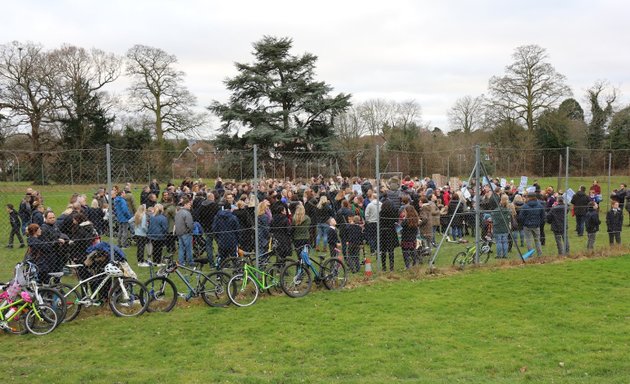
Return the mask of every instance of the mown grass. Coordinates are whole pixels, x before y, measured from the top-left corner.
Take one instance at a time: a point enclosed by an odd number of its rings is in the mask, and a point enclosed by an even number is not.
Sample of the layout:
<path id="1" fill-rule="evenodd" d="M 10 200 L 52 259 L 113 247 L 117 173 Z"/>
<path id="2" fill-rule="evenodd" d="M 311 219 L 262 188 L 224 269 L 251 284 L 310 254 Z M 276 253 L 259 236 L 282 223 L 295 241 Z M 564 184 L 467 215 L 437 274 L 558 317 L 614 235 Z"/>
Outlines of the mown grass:
<path id="1" fill-rule="evenodd" d="M 627 356 L 630 352 L 630 314 L 628 310 L 630 256 L 575 260 L 510 268 L 479 268 L 448 276 L 406 275 L 389 274 L 372 283 L 337 292 L 317 291 L 302 299 L 291 299 L 283 296 L 261 299 L 254 307 L 217 309 L 198 304 L 175 308 L 171 313 L 146 315 L 132 319 L 117 319 L 105 311 L 62 326 L 46 337 L 0 335 L 4 365 L 13 377 L 36 383 L 76 382 L 133 383 L 137 382 L 298 383 L 377 383 L 394 382 L 427 383 L 627 383 L 630 372 Z"/>

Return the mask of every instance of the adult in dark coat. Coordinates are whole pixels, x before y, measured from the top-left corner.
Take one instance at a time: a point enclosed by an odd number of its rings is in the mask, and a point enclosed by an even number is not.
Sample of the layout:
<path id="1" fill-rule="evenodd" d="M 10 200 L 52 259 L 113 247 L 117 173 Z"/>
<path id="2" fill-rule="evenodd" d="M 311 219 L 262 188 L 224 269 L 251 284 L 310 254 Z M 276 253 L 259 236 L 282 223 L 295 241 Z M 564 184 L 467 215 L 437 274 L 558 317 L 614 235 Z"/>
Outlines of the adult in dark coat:
<path id="1" fill-rule="evenodd" d="M 580 186 L 579 191 L 572 197 L 571 202 L 576 219 L 576 230 L 578 236 L 583 236 L 584 228 L 584 219 L 588 209 L 588 204 L 590 200 L 589 196 L 585 193 L 586 189 L 585 186 Z"/>
<path id="2" fill-rule="evenodd" d="M 231 206 L 227 203 L 220 212 L 218 212 L 213 220 L 212 229 L 216 239 L 218 247 L 218 256 L 223 260 L 231 256 L 235 256 L 237 251 L 240 229 L 240 225 L 238 220 L 231 210 Z"/>
<path id="3" fill-rule="evenodd" d="M 606 217 L 607 231 L 609 235 L 609 242 L 611 246 L 616 242 L 617 244 L 621 244 L 621 239 L 620 235 L 622 230 L 623 218 L 623 212 L 620 208 L 619 202 L 615 201 L 612 203 L 612 207 L 610 211 L 608 211 Z"/>
<path id="4" fill-rule="evenodd" d="M 53 252 L 52 245 L 41 238 L 42 231 L 38 224 L 30 224 L 27 228 L 26 234 L 28 235 L 27 243 L 29 247 L 29 252 L 27 256 L 28 260 L 33 262 L 37 267 L 37 277 L 40 283 L 47 284 L 50 279 L 49 272 L 55 272 L 51 262 L 53 261 Z"/>
<path id="5" fill-rule="evenodd" d="M 277 242 L 276 252 L 279 259 L 282 260 L 291 257 L 292 251 L 292 228 L 290 223 L 286 214 L 286 209 L 281 205 L 275 205 L 272 209 L 272 218 L 270 226 L 270 232 L 271 234 Z"/>
<path id="6" fill-rule="evenodd" d="M 394 249 L 400 245 L 396 231 L 396 224 L 398 220 L 398 211 L 390 200 L 385 200 L 382 205 L 379 216 L 380 226 L 380 248 L 381 254 L 382 270 L 386 272 L 386 256 L 389 256 L 389 261 L 390 273 L 394 268 Z"/>
<path id="7" fill-rule="evenodd" d="M 201 226 L 205 235 L 207 256 L 212 266 L 214 257 L 213 242 L 214 236 L 212 232 L 212 224 L 217 213 L 220 209 L 217 203 L 216 204 L 214 194 L 209 193 L 204 201 L 200 205 L 197 210 L 193 212 L 193 218 L 200 223 Z"/>
<path id="8" fill-rule="evenodd" d="M 51 252 L 46 256 L 51 259 L 47 261 L 47 265 L 50 266 L 50 272 L 58 272 L 62 270 L 67 260 L 70 239 L 67 235 L 62 233 L 56 225 L 56 217 L 53 211 L 47 211 L 44 217 L 44 222 L 41 226 L 41 234 L 40 239 L 51 246 Z"/>
<path id="9" fill-rule="evenodd" d="M 252 207 L 248 207 L 244 202 L 239 200 L 237 203 L 237 209 L 233 213 L 237 218 L 241 227 L 239 244 L 242 249 L 247 252 L 253 252 L 255 247 L 254 208 Z"/>
<path id="10" fill-rule="evenodd" d="M 551 208 L 547 214 L 547 222 L 551 225 L 551 229 L 554 235 L 559 255 L 564 255 L 569 253 L 569 247 L 568 238 L 565 239 L 565 230 L 568 224 L 567 221 L 567 217 L 565 213 L 565 209 L 564 198 L 560 196 L 557 200 L 557 204 Z"/>

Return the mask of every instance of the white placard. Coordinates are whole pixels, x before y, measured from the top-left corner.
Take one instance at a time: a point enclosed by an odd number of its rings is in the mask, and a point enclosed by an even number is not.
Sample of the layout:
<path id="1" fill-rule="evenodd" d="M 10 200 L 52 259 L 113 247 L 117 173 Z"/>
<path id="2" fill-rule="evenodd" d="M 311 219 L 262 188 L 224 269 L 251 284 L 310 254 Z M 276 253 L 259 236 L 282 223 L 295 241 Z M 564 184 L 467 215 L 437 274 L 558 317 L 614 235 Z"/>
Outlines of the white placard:
<path id="1" fill-rule="evenodd" d="M 521 176 L 520 186 L 523 187 L 527 186 L 528 181 L 528 177 L 526 176 Z"/>
<path id="2" fill-rule="evenodd" d="M 501 178 L 500 181 L 501 188 L 502 186 L 504 189 L 507 185 L 507 180 L 505 178 Z"/>
<path id="3" fill-rule="evenodd" d="M 352 185 L 352 189 L 355 193 L 356 191 L 358 195 L 361 195 L 362 193 L 361 185 L 355 184 Z"/>
<path id="4" fill-rule="evenodd" d="M 563 196 L 564 196 L 565 200 L 566 203 L 570 203 L 572 199 L 575 194 L 575 193 L 570 187 L 565 193 Z"/>

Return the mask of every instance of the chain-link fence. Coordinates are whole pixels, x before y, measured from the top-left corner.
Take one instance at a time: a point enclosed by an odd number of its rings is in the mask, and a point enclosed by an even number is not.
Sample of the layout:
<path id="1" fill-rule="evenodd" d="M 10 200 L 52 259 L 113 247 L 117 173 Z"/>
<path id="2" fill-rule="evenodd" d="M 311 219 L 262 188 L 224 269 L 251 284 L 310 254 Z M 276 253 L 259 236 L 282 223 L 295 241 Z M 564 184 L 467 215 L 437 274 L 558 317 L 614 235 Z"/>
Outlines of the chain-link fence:
<path id="1" fill-rule="evenodd" d="M 14 265 L 28 253 L 41 264 L 42 273 L 58 270 L 68 261 L 82 261 L 97 237 L 123 249 L 131 263 L 159 262 L 167 255 L 186 263 L 195 258 L 208 258 L 215 267 L 241 250 L 280 259 L 296 258 L 307 245 L 313 254 L 344 258 L 350 271 L 361 274 L 372 261 L 375 272 L 406 269 L 419 265 L 438 267 L 505 257 L 518 260 L 530 250 L 541 255 L 587 252 L 608 247 L 609 241 L 625 243 L 624 216 L 630 209 L 623 184 L 630 179 L 630 151 L 612 151 L 569 148 L 538 150 L 484 147 L 476 155 L 475 148 L 459 148 L 438 152 L 404 152 L 380 148 L 327 152 L 280 152 L 270 148 L 220 152 L 208 143 L 200 143 L 174 151 L 104 148 L 40 153 L 0 150 L 0 200 L 7 209 L 5 219 L 0 221 L 0 280 L 8 280 Z M 189 210 L 193 224 L 188 228 L 179 211 Z M 156 228 L 156 222 L 166 221 L 165 227 Z M 181 239 L 190 233 L 191 244 Z"/>

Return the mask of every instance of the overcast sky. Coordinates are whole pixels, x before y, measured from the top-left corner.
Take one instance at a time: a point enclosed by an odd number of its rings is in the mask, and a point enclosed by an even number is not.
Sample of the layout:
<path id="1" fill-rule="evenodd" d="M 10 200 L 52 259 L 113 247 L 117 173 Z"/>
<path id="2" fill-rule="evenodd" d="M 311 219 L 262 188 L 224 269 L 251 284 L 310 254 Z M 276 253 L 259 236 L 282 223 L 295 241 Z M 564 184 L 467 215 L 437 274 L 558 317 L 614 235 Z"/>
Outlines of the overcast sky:
<path id="1" fill-rule="evenodd" d="M 67 43 L 87 48 L 96 48 L 122 55 L 134 44 L 143 44 L 160 48 L 178 57 L 181 70 L 186 73 L 186 85 L 198 97 L 200 106 L 207 106 L 214 99 L 225 101 L 228 95 L 222 81 L 236 74 L 233 62 L 251 62 L 252 43 L 264 35 L 287 36 L 294 39 L 294 54 L 309 52 L 318 56 L 317 78 L 331 84 L 336 92 L 352 93 L 354 103 L 377 97 L 400 101 L 413 99 L 422 106 L 423 120 L 447 130 L 446 112 L 460 96 L 486 94 L 489 77 L 503 73 L 515 48 L 521 45 L 536 44 L 546 49 L 551 62 L 557 71 L 565 75 L 575 97 L 586 108 L 583 91 L 599 79 L 605 79 L 622 91 L 620 106 L 628 105 L 630 97 L 630 2 L 620 0 L 590 1 L 536 1 L 483 0 L 471 1 L 329 1 L 205 1 L 111 0 L 107 1 L 69 0 L 14 0 L 2 4 L 3 18 L 0 28 L 1 43 L 33 41 L 51 49 Z"/>

